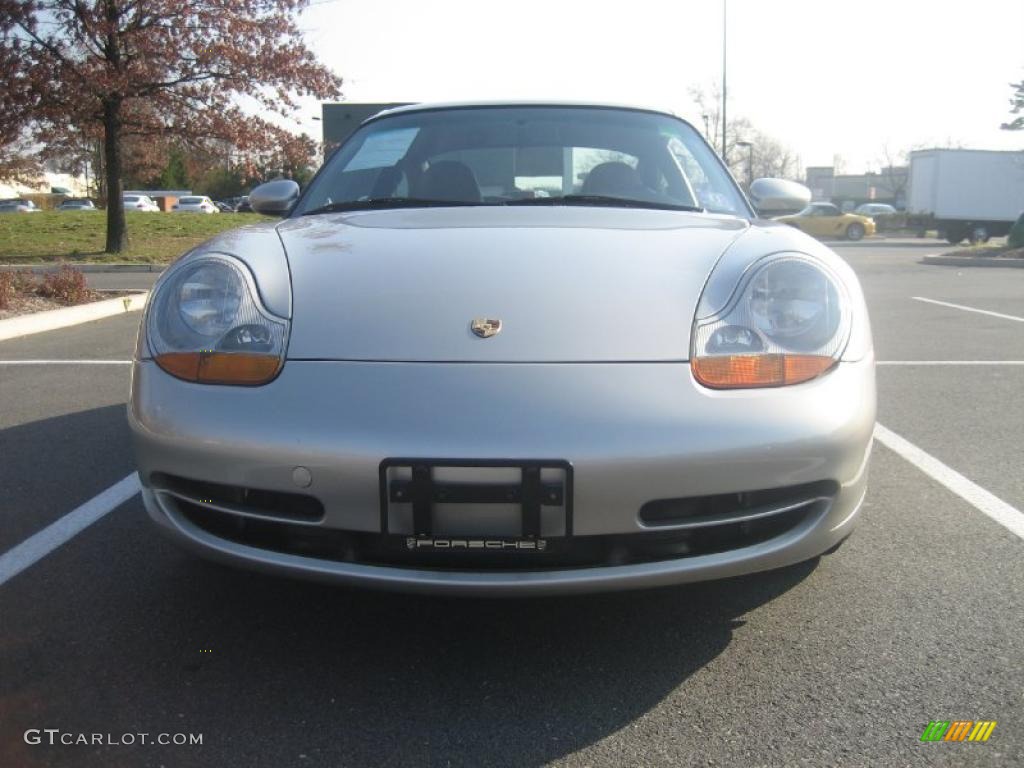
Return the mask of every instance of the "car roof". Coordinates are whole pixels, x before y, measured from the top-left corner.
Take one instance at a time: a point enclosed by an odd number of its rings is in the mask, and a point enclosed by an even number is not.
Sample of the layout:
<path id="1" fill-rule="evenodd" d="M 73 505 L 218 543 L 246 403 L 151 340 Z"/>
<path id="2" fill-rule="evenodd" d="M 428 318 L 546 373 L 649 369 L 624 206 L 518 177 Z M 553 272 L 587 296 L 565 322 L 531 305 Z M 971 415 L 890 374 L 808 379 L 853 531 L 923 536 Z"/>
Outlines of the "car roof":
<path id="1" fill-rule="evenodd" d="M 365 122 L 386 116 L 436 110 L 506 107 L 552 107 L 616 109 L 655 113 L 681 119 L 671 111 L 651 107 L 622 103 L 590 101 L 525 100 L 506 100 L 502 101 L 470 101 L 428 102 L 399 106 L 377 112 Z"/>

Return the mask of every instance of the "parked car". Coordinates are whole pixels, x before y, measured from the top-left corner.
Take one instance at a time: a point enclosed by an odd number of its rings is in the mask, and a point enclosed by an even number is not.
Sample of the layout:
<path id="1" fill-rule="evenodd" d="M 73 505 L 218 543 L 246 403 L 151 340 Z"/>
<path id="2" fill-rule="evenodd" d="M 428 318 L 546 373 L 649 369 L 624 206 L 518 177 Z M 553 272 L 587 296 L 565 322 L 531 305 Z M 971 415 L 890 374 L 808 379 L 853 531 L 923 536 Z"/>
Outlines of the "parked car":
<path id="1" fill-rule="evenodd" d="M 141 195 L 126 194 L 122 197 L 125 211 L 152 212 L 160 212 L 160 208 L 149 196 Z"/>
<path id="2" fill-rule="evenodd" d="M 837 206 L 830 203 L 813 202 L 797 214 L 779 217 L 775 220 L 789 225 L 814 236 L 841 238 L 854 241 L 860 240 L 866 235 L 875 235 L 876 227 L 871 218 L 851 213 L 842 213 Z"/>
<path id="3" fill-rule="evenodd" d="M 225 213 L 230 213 L 235 211 L 227 202 L 221 201 L 213 201 L 214 205 L 217 207 L 220 212 Z"/>
<path id="4" fill-rule="evenodd" d="M 208 196 L 190 196 L 188 197 L 181 197 L 172 207 L 172 212 L 177 213 L 192 213 L 213 214 L 220 213 L 219 209 Z"/>
<path id="5" fill-rule="evenodd" d="M 95 205 L 91 199 L 69 199 L 62 202 L 56 209 L 60 211 L 96 211 L 100 210 Z"/>
<path id="6" fill-rule="evenodd" d="M 37 212 L 40 210 L 33 201 L 24 199 L 9 199 L 0 201 L 0 213 L 28 213 Z"/>
<path id="7" fill-rule="evenodd" d="M 875 416 L 874 355 L 864 298 L 853 270 L 828 247 L 796 229 L 761 219 L 699 130 L 667 113 L 612 106 L 479 104 L 400 107 L 377 114 L 350 135 L 302 194 L 292 180 L 274 180 L 251 191 L 252 209 L 281 219 L 229 231 L 191 250 L 162 273 L 146 308 L 132 371 L 129 419 L 144 503 L 153 520 L 180 543 L 221 561 L 327 581 L 423 592 L 504 595 L 638 588 L 733 576 L 794 564 L 835 548 L 853 531 L 864 496 Z M 751 185 L 751 200 L 785 208 L 789 188 L 809 200 L 809 190 L 791 182 L 761 178 Z"/>
<path id="8" fill-rule="evenodd" d="M 250 213 L 254 211 L 251 205 L 249 200 L 249 196 L 243 196 L 239 201 L 235 208 L 235 212 L 242 213 Z"/>
<path id="9" fill-rule="evenodd" d="M 866 203 L 859 206 L 852 212 L 860 216 L 873 217 L 881 215 L 893 215 L 897 213 L 896 208 L 892 205 L 880 203 Z"/>

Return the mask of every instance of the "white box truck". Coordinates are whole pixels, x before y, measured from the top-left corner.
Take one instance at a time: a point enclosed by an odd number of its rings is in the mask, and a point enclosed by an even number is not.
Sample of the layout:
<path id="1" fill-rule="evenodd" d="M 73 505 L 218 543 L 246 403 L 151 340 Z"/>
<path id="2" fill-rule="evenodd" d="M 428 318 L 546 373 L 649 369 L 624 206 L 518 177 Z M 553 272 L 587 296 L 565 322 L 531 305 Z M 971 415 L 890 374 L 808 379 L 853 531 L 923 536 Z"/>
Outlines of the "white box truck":
<path id="1" fill-rule="evenodd" d="M 908 220 L 920 229 L 935 228 L 949 243 L 956 244 L 967 238 L 976 243 L 987 241 L 990 237 L 1005 235 L 1024 210 L 1024 151 L 1000 151 L 961 149 L 929 149 L 913 151 L 910 156 L 910 170 L 907 203 Z"/>

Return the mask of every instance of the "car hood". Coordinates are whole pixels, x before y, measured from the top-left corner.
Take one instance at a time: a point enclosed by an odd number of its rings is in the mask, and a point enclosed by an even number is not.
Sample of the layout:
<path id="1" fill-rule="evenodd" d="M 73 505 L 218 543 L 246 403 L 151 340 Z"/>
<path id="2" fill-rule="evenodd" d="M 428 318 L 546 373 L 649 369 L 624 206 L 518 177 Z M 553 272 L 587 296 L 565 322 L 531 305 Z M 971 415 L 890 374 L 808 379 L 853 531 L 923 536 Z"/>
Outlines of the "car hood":
<path id="1" fill-rule="evenodd" d="M 668 211 L 560 206 L 431 208 L 316 215 L 287 220 L 278 226 L 291 270 L 293 305 L 288 357 L 294 359 L 389 361 L 553 362 L 687 360 L 695 308 L 708 275 L 723 252 L 750 224 L 743 219 Z M 477 318 L 501 320 L 501 332 L 485 340 L 473 334 L 470 323 Z"/>

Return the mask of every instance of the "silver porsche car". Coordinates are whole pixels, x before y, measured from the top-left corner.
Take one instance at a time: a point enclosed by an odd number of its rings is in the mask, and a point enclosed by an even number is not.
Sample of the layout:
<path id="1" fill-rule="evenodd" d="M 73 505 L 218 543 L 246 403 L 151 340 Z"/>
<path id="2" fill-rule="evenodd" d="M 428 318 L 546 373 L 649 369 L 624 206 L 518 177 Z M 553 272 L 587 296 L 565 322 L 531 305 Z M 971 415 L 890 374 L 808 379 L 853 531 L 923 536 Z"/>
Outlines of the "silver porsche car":
<path id="1" fill-rule="evenodd" d="M 639 588 L 739 575 L 809 560 L 837 546 L 853 529 L 864 494 L 875 413 L 874 355 L 864 300 L 853 271 L 827 247 L 795 229 L 758 218 L 757 210 L 806 202 L 807 189 L 781 180 L 756 180 L 749 200 L 691 124 L 662 112 L 605 105 L 504 103 L 420 105 L 389 110 L 366 121 L 328 160 L 305 191 L 282 179 L 252 191 L 252 208 L 281 218 L 224 233 L 185 254 L 161 275 L 145 312 L 134 362 L 129 413 L 145 506 L 160 528 L 202 555 L 263 570 L 346 584 L 411 591 L 494 595 L 562 593 Z"/>

